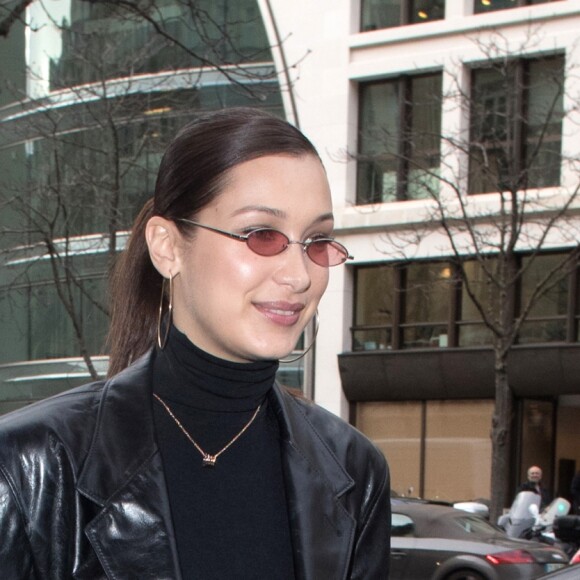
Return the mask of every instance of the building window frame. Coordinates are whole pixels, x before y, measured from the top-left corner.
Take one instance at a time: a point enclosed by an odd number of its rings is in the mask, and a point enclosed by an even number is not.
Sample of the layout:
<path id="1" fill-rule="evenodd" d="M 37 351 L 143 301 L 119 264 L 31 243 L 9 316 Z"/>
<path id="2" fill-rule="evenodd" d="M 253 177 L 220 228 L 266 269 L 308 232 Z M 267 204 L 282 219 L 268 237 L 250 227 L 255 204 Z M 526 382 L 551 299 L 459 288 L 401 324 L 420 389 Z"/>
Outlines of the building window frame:
<path id="1" fill-rule="evenodd" d="M 435 195 L 439 185 L 438 179 L 432 184 L 434 172 L 438 170 L 440 163 L 440 144 L 442 104 L 442 71 L 407 75 L 359 83 L 359 92 L 357 170 L 356 204 L 360 205 L 427 198 Z M 431 112 L 435 116 L 428 121 L 434 124 L 434 130 L 422 131 L 415 127 L 428 117 L 421 115 L 422 109 L 419 99 L 428 99 L 422 106 L 432 106 Z M 381 109 L 373 108 L 373 97 L 371 91 L 390 88 L 386 101 L 377 99 Z M 422 82 L 434 84 L 436 91 L 419 91 Z M 384 178 L 395 180 L 390 192 Z M 387 113 L 391 110 L 397 111 L 395 121 Z M 417 97 L 416 93 L 433 92 Z M 381 115 L 381 120 L 372 119 Z M 389 172 L 388 166 L 395 168 Z"/>
<path id="2" fill-rule="evenodd" d="M 559 186 L 561 179 L 560 164 L 552 161 L 547 165 L 549 172 L 541 171 L 541 147 L 549 155 L 549 146 L 552 141 L 558 148 L 557 156 L 560 162 L 562 133 L 565 58 L 561 53 L 539 58 L 525 58 L 513 59 L 507 63 L 499 62 L 471 68 L 471 80 L 469 158 L 468 194 L 483 194 L 499 191 L 519 191 L 531 188 Z M 544 63 L 549 67 L 554 66 L 550 86 L 557 86 L 553 102 L 549 104 L 545 119 L 543 111 L 539 113 L 542 118 L 539 139 L 534 137 L 534 117 L 541 108 L 530 97 L 538 92 L 535 84 L 545 82 L 543 71 L 535 70 L 536 66 Z M 549 125 L 554 125 L 554 131 L 546 132 Z M 489 75 L 487 85 L 484 75 Z M 494 93 L 493 84 L 498 85 Z"/>

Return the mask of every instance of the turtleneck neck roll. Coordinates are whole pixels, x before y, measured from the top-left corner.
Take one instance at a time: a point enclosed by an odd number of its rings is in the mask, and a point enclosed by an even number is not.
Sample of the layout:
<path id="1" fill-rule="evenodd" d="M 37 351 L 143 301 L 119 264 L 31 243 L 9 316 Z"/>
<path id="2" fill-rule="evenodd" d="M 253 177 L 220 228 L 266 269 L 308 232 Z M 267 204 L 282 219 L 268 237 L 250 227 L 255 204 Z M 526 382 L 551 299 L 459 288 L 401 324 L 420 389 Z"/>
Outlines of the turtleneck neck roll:
<path id="1" fill-rule="evenodd" d="M 205 352 L 192 343 L 187 336 L 172 325 L 165 349 L 157 351 L 155 366 L 155 392 L 163 399 L 202 410 L 235 412 L 253 410 L 261 403 L 273 384 L 278 368 L 278 361 L 259 361 L 248 363 L 238 363 L 224 360 Z"/>

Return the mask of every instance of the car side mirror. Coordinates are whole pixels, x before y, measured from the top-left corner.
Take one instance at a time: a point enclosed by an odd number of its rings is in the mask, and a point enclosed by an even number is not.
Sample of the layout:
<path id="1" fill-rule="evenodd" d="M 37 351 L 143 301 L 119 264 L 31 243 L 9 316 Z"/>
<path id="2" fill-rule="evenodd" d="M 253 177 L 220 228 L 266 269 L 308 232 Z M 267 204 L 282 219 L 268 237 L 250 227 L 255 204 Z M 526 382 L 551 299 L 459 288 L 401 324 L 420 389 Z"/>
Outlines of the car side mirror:
<path id="1" fill-rule="evenodd" d="M 393 513 L 391 519 L 391 535 L 394 537 L 412 537 L 414 534 L 414 524 L 413 520 L 409 517 L 405 515 L 401 514 Z"/>

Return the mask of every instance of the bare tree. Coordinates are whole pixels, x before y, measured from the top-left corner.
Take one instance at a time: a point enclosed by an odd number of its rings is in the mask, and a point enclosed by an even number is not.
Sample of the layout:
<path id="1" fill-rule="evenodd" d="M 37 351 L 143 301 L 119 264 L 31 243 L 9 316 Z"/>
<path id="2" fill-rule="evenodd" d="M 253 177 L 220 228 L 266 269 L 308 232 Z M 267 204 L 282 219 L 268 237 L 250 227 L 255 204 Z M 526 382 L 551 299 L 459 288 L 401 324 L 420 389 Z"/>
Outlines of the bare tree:
<path id="1" fill-rule="evenodd" d="M 566 93 L 566 80 L 575 74 L 560 55 L 534 54 L 533 58 L 509 51 L 506 39 L 497 34 L 478 44 L 483 56 L 468 74 L 470 83 L 458 76 L 443 99 L 432 94 L 406 95 L 402 109 L 410 112 L 394 132 L 387 122 L 375 124 L 359 141 L 369 149 L 358 153 L 359 179 L 370 203 L 393 199 L 425 199 L 413 225 L 396 227 L 384 236 L 386 253 L 400 261 L 412 259 L 419 246 L 436 245 L 437 253 L 453 264 L 455 273 L 454 284 L 466 293 L 490 336 L 494 354 L 495 403 L 492 421 L 491 515 L 495 519 L 509 502 L 512 466 L 510 451 L 514 430 L 514 397 L 508 374 L 508 354 L 519 339 L 525 322 L 543 298 L 578 265 L 580 159 L 562 148 L 564 122 L 579 110 L 580 96 Z M 442 104 L 466 122 L 452 134 L 443 134 L 438 119 L 420 119 L 430 111 L 441 110 Z M 549 249 L 567 249 L 566 254 L 559 254 L 529 285 L 530 272 Z M 524 278 L 528 281 L 527 292 L 515 304 L 515 298 Z M 573 340 L 564 335 L 558 340 Z M 534 41 L 531 33 L 528 45 Z"/>

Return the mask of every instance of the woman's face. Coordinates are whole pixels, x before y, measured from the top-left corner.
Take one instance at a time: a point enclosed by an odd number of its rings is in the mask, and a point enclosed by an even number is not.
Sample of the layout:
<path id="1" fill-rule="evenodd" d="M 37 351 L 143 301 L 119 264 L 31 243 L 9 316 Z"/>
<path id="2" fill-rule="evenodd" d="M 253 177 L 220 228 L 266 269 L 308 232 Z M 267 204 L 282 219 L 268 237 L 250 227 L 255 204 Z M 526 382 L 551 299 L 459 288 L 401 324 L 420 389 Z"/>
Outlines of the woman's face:
<path id="1" fill-rule="evenodd" d="M 281 254 L 267 257 L 254 254 L 246 244 L 196 226 L 193 238 L 182 238 L 178 246 L 180 272 L 174 272 L 174 323 L 198 347 L 218 357 L 237 362 L 283 358 L 294 348 L 305 326 L 314 314 L 328 281 L 328 269 L 311 262 L 300 244 L 292 244 Z M 259 158 L 240 164 L 231 170 L 222 193 L 193 218 L 196 222 L 240 234 L 245 234 L 258 227 L 270 227 L 283 232 L 290 240 L 301 241 L 321 235 L 329 236 L 333 229 L 331 197 L 327 178 L 320 161 L 313 155 L 299 156 L 273 155 Z"/>

